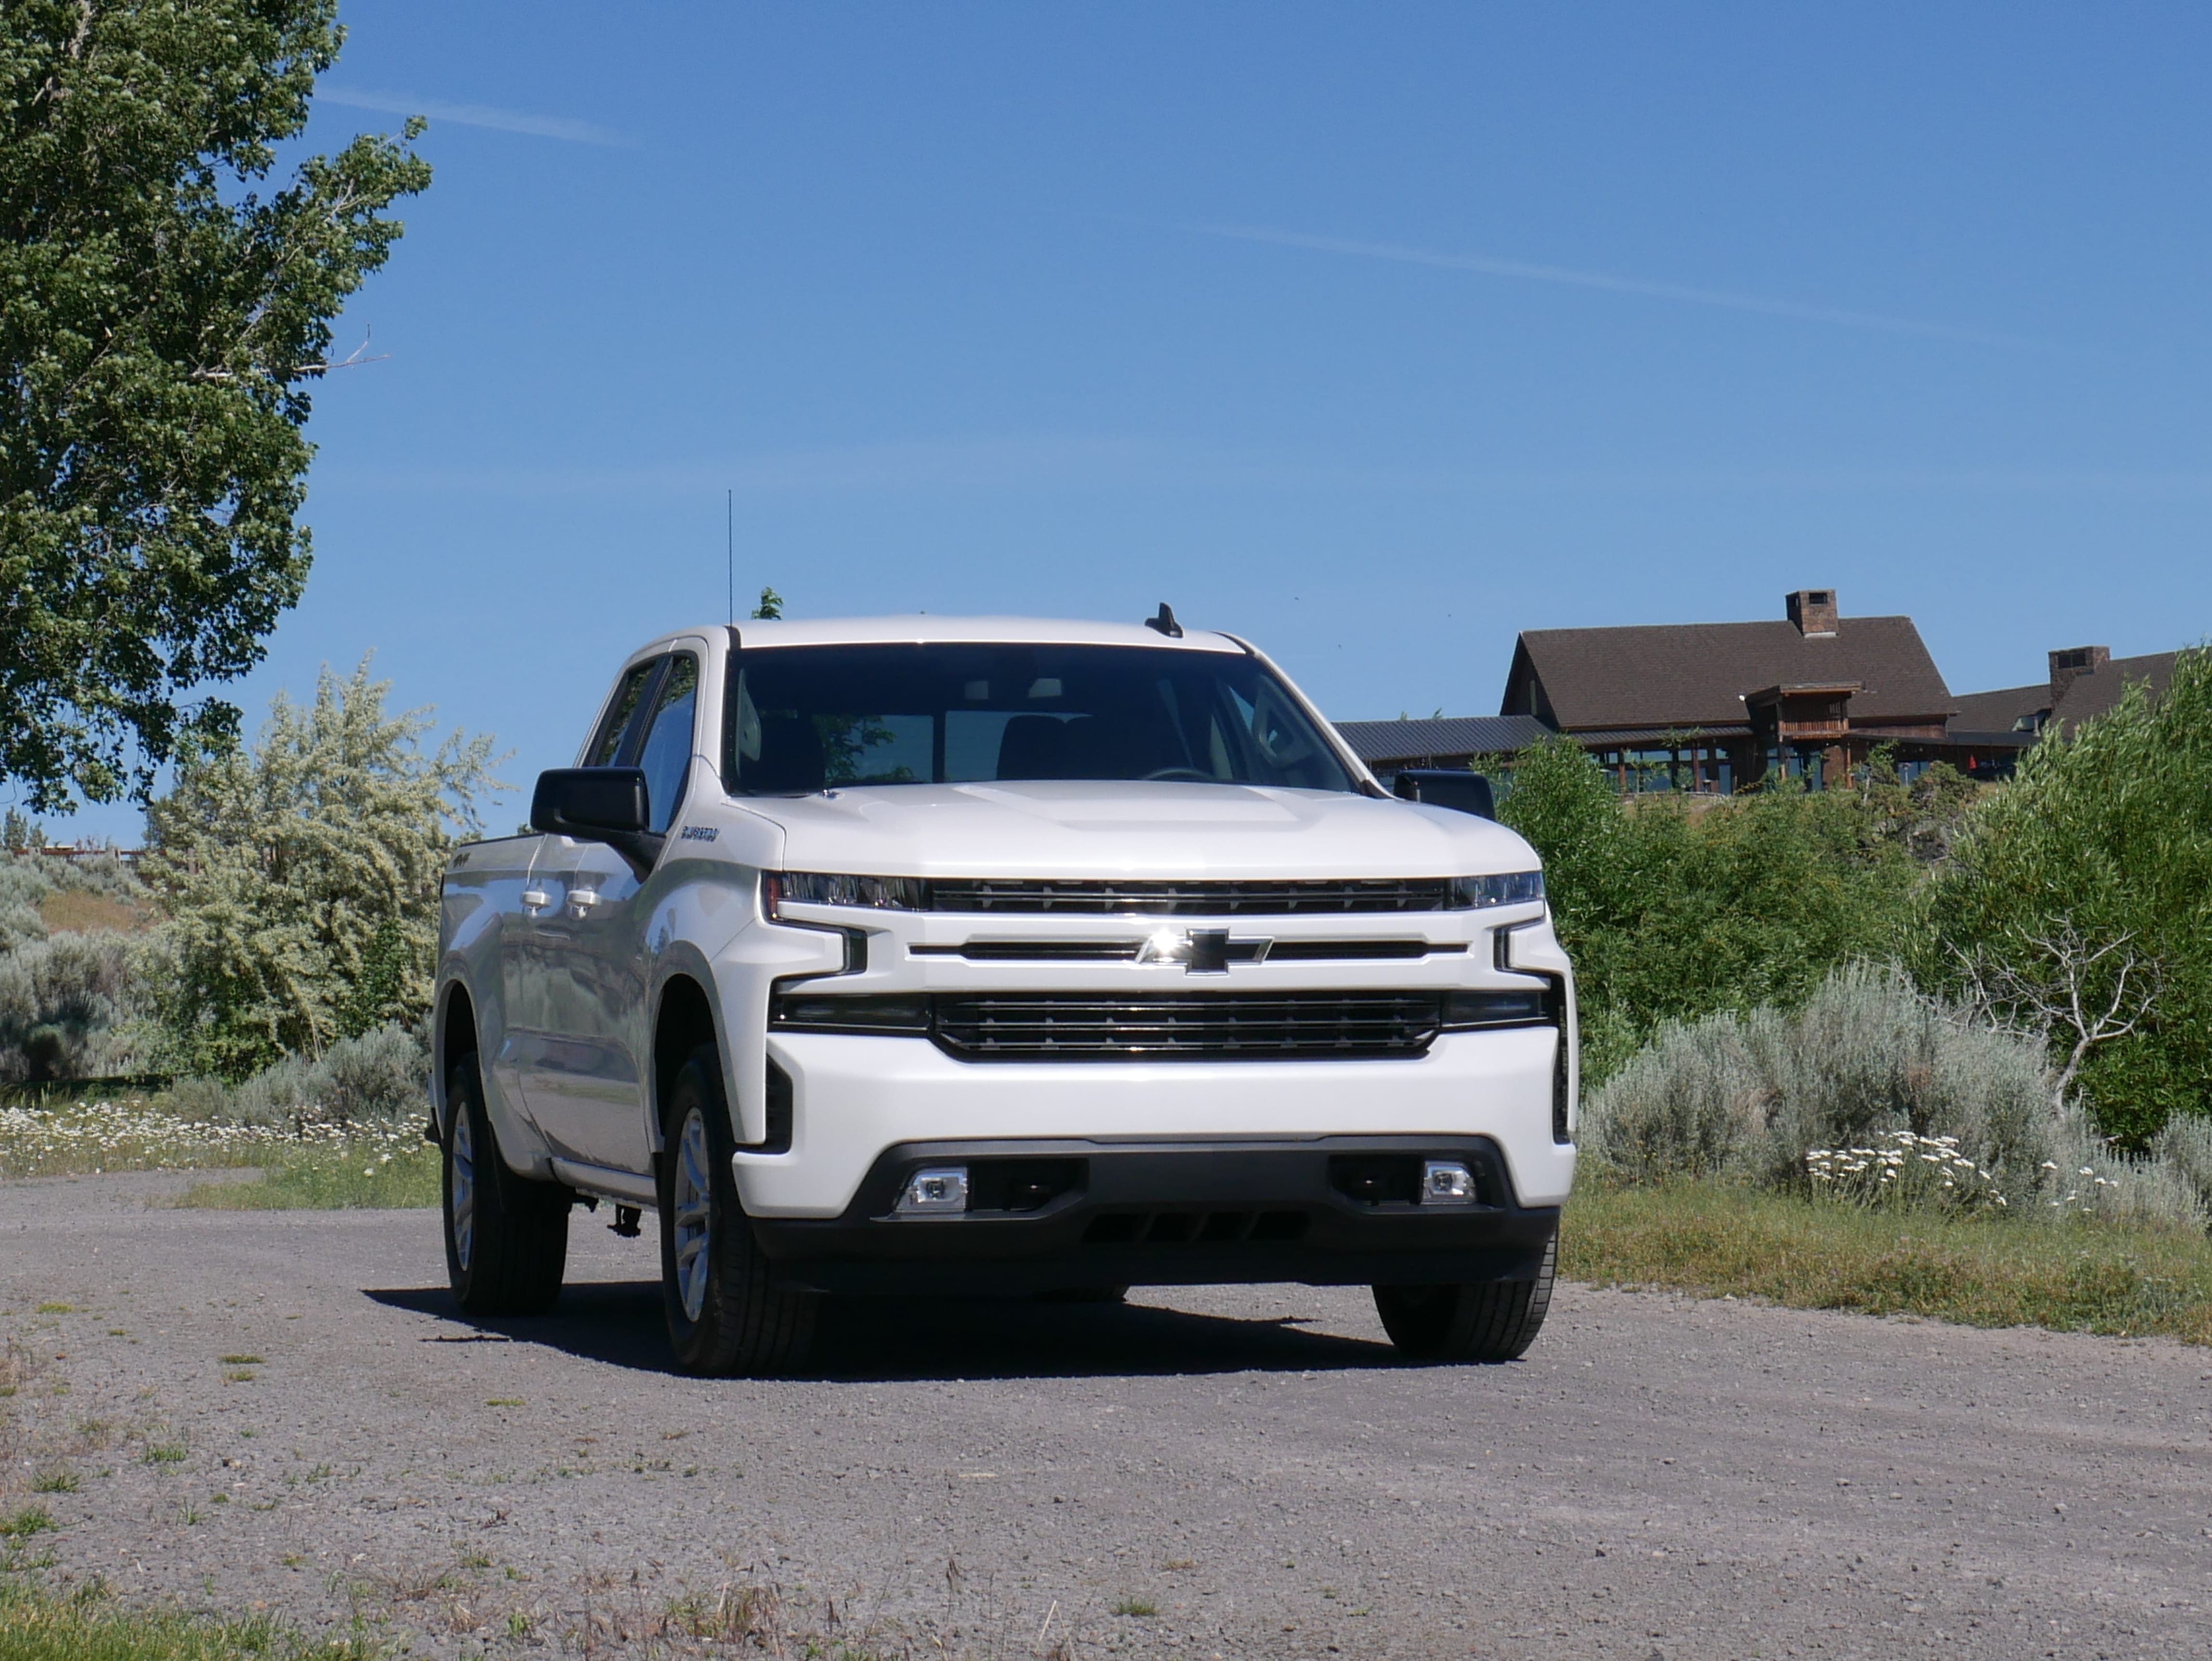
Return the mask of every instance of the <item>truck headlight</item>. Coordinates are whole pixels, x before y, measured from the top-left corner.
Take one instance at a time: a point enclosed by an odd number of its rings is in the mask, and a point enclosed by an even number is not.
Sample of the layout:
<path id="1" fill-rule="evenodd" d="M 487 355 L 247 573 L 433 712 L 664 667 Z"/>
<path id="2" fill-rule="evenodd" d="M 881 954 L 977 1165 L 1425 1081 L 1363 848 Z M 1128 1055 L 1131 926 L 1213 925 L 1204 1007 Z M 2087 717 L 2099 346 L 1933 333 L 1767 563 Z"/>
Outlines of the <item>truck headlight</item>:
<path id="1" fill-rule="evenodd" d="M 921 879 L 797 872 L 769 872 L 763 875 L 763 907 L 769 920 L 779 920 L 781 905 L 790 904 L 885 910 L 920 910 L 927 908 L 927 884 Z"/>
<path id="2" fill-rule="evenodd" d="M 1479 910 L 1543 901 L 1545 894 L 1543 874 L 1540 870 L 1453 878 L 1445 910 Z"/>

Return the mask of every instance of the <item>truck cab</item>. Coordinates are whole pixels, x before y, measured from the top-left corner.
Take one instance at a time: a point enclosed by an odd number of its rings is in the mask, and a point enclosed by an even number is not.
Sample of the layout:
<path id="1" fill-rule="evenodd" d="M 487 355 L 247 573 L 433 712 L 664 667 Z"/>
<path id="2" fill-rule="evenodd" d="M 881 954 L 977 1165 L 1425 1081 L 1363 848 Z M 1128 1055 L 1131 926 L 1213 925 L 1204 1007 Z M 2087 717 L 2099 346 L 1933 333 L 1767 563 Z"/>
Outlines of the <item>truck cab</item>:
<path id="1" fill-rule="evenodd" d="M 445 1151 L 446 1255 L 455 1293 L 472 1312 L 529 1313 L 558 1296 L 571 1207 L 580 1202 L 657 1218 L 668 1328 L 679 1363 L 698 1372 L 773 1372 L 800 1364 L 823 1299 L 868 1292 L 1116 1299 L 1133 1285 L 1281 1281 L 1370 1285 L 1393 1342 L 1420 1359 L 1506 1360 L 1533 1342 L 1548 1301 L 1559 1210 L 1571 1186 L 1577 1077 L 1572 970 L 1552 930 L 1538 860 L 1518 836 L 1480 814 L 1390 795 L 1269 660 L 1236 636 L 1180 629 L 1165 608 L 1147 625 L 933 618 L 756 623 L 677 631 L 640 648 L 619 670 L 573 766 L 540 777 L 527 834 L 459 848 L 445 880 L 438 990 L 434 1134 Z"/>

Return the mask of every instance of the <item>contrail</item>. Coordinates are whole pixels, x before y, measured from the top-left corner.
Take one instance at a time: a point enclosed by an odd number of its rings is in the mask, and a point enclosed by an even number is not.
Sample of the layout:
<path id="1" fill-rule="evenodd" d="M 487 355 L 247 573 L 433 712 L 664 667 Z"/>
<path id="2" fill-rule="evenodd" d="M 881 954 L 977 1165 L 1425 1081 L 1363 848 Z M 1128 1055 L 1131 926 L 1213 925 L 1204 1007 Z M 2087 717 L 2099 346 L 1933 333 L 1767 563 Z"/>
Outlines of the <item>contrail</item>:
<path id="1" fill-rule="evenodd" d="M 1191 228 L 1206 235 L 1644 296 L 1861 329 L 2008 347 L 2040 348 L 2044 344 L 2020 337 L 1747 295 L 1668 283 L 1480 255 L 1447 254 L 1401 245 L 1369 242 L 1246 226 L 1203 225 Z"/>
<path id="2" fill-rule="evenodd" d="M 624 147 L 633 142 L 621 134 L 590 123 L 477 105 L 449 103 L 397 92 L 325 86 L 317 88 L 315 96 L 329 103 L 381 113 L 414 115 L 471 126 L 595 145 Z"/>

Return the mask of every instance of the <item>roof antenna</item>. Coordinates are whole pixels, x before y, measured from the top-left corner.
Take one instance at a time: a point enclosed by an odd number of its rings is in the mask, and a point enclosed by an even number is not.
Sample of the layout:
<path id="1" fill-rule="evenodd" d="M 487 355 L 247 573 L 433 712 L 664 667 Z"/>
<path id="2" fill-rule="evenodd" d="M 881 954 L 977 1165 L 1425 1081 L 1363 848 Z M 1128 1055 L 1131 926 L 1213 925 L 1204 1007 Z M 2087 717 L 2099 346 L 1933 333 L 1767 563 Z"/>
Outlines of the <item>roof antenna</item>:
<path id="1" fill-rule="evenodd" d="M 1146 625 L 1167 637 L 1182 638 L 1185 632 L 1177 622 L 1170 605 L 1164 600 L 1160 604 L 1157 615 L 1146 620 Z"/>

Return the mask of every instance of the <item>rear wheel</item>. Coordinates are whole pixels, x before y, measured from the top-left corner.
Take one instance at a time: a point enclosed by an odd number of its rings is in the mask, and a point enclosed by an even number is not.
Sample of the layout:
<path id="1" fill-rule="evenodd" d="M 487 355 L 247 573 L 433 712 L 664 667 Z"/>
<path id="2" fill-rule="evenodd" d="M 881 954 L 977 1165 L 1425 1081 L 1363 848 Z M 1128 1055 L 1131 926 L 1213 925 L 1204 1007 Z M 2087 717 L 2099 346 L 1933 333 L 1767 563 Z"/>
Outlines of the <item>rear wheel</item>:
<path id="1" fill-rule="evenodd" d="M 670 1097 L 659 1177 L 665 1311 L 672 1348 L 684 1370 L 704 1375 L 779 1373 L 803 1365 L 815 1328 L 819 1298 L 811 1291 L 787 1284 L 760 1251 L 738 1198 L 730 1159 L 734 1150 L 718 1057 L 713 1048 L 702 1048 L 684 1065 Z"/>
<path id="2" fill-rule="evenodd" d="M 1408 1359 L 1425 1360 L 1498 1362 L 1517 1359 L 1533 1344 L 1541 1328 L 1551 1300 L 1556 1267 L 1557 1233 L 1547 1244 L 1536 1276 L 1533 1280 L 1431 1286 L 1377 1286 L 1373 1288 L 1378 1314 L 1395 1348 Z"/>
<path id="3" fill-rule="evenodd" d="M 558 1297 L 564 1275 L 570 1193 L 563 1184 L 527 1179 L 511 1170 L 501 1158 L 483 1099 L 476 1058 L 469 1055 L 454 1066 L 447 1084 L 449 1125 L 444 1142 L 442 1189 L 445 1241 L 451 1289 L 464 1311 L 472 1316 L 536 1315 L 546 1311 Z"/>

